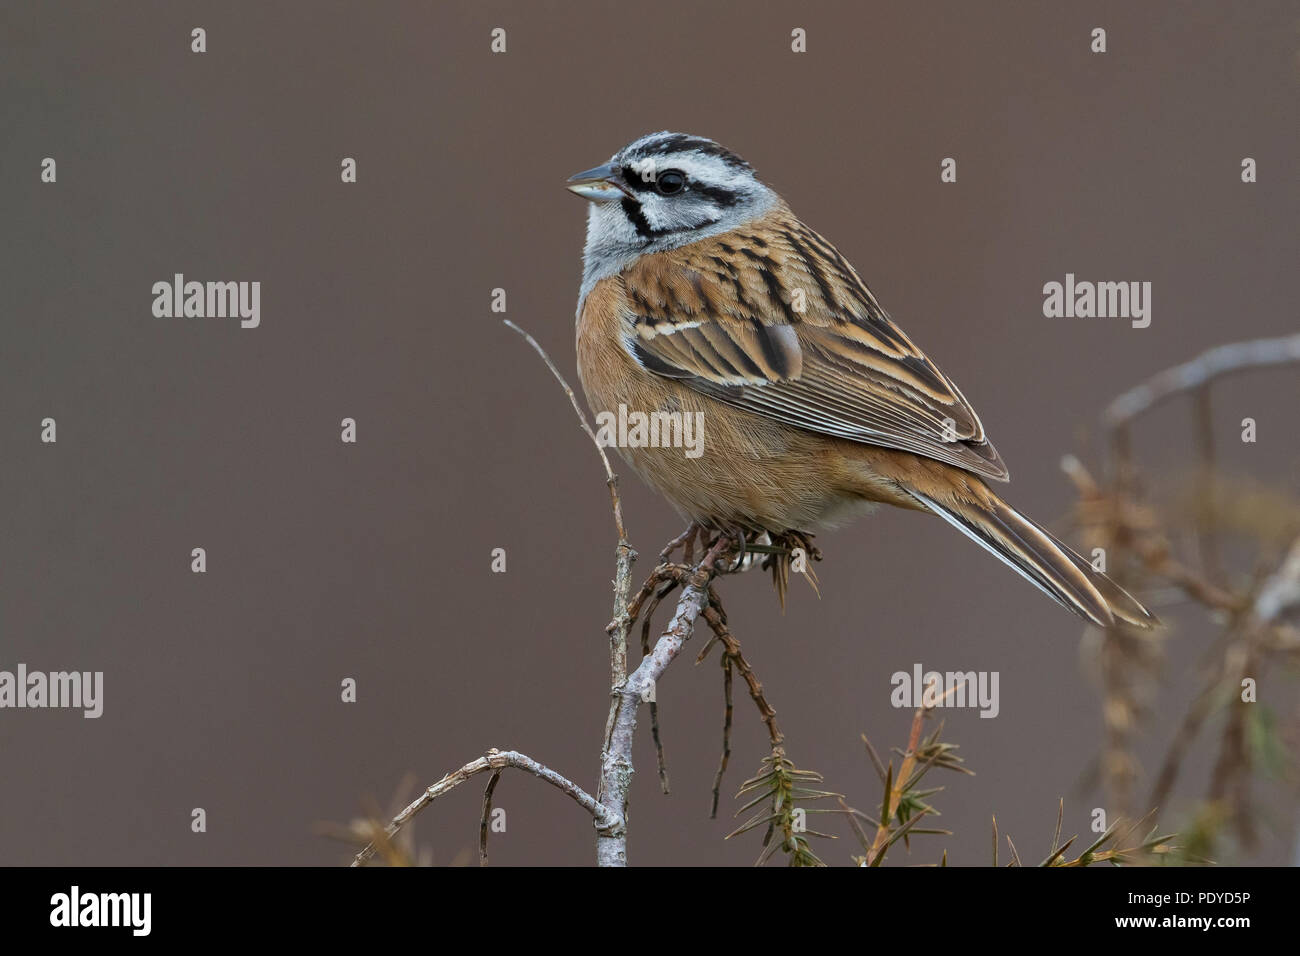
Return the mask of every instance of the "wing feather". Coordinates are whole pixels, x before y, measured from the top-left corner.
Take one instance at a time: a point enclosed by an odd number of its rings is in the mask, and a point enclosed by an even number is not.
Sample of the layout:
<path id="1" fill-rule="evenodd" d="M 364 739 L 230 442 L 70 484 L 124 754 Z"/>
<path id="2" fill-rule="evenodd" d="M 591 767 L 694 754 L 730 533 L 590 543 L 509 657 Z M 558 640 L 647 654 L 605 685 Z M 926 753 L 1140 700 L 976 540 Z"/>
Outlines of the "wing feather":
<path id="1" fill-rule="evenodd" d="M 644 367 L 724 402 L 807 430 L 924 455 L 1000 481 L 1009 478 L 1005 464 L 987 439 L 977 414 L 957 388 L 894 324 L 856 272 L 830 244 L 783 209 L 774 218 L 747 229 L 641 258 L 623 274 L 633 316 L 625 347 Z"/>

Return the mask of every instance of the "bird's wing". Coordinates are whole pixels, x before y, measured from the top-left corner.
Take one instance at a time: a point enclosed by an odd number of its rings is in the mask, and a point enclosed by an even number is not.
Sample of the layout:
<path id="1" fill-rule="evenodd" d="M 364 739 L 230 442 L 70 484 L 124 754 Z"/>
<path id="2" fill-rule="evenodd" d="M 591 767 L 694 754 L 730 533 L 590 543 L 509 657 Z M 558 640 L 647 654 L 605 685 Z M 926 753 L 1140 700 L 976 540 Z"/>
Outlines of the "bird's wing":
<path id="1" fill-rule="evenodd" d="M 733 406 L 815 432 L 914 453 L 954 465 L 991 479 L 1008 480 L 1008 470 L 984 433 L 979 417 L 955 385 L 897 328 L 858 275 L 831 244 L 792 217 L 642 257 L 622 274 L 633 321 L 624 346 L 643 367 Z"/>

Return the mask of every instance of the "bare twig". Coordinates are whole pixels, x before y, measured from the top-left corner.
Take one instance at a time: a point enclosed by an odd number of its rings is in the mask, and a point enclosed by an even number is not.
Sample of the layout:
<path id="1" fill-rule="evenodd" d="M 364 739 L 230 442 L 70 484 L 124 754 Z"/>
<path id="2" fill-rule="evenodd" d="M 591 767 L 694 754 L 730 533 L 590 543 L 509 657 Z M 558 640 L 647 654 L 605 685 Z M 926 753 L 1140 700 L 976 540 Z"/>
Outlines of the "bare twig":
<path id="1" fill-rule="evenodd" d="M 582 427 L 597 449 L 604 467 L 618 537 L 612 620 L 608 628 L 610 653 L 611 681 L 610 687 L 611 701 L 601 753 L 602 766 L 597 798 L 605 809 L 604 819 L 618 821 L 614 827 L 597 828 L 597 860 L 600 865 L 626 865 L 626 831 L 623 822 L 626 810 L 626 795 L 631 776 L 631 735 L 616 740 L 621 715 L 629 708 L 633 713 L 632 724 L 634 729 L 636 704 L 624 708 L 625 692 L 629 685 L 627 650 L 627 637 L 633 618 L 629 616 L 631 588 L 631 568 L 638 554 L 630 546 L 623 518 L 617 476 L 613 471 L 603 447 L 588 422 L 573 391 L 545 351 L 533 337 L 508 320 L 504 320 L 506 325 L 518 333 L 538 352 L 569 398 Z M 638 673 L 647 665 L 644 659 Z M 615 791 L 607 789 L 612 783 Z"/>
<path id="2" fill-rule="evenodd" d="M 503 323 L 522 336 L 539 354 L 563 389 L 571 403 L 582 427 L 597 449 L 606 473 L 616 527 L 620 543 L 626 543 L 627 537 L 622 515 L 621 502 L 617 489 L 618 477 L 613 471 L 604 449 L 590 425 L 577 400 L 574 392 L 540 344 L 528 333 L 507 318 Z"/>
<path id="3" fill-rule="evenodd" d="M 524 770 L 555 787 L 568 795 L 594 818 L 598 829 L 614 829 L 622 826 L 622 819 L 610 817 L 606 809 L 580 787 L 544 765 L 525 755 L 515 751 L 499 751 L 492 748 L 487 754 L 451 773 L 429 787 L 413 802 L 398 814 L 385 830 L 385 839 L 389 841 L 410 820 L 433 801 L 478 774 L 489 771 L 496 772 L 508 767 Z M 375 853 L 376 842 L 372 841 L 357 854 L 352 866 L 363 866 Z"/>
<path id="4" fill-rule="evenodd" d="M 651 734 L 655 749 L 658 773 L 662 793 L 667 796 L 670 792 L 670 787 L 666 763 L 666 758 L 662 741 L 659 719 L 659 712 L 657 699 L 653 695 L 649 702 L 649 708 L 651 720 Z M 649 632 L 649 626 L 653 609 L 648 613 L 642 633 L 642 659 L 650 653 Z"/>
<path id="5" fill-rule="evenodd" d="M 488 839 L 492 806 L 492 797 L 497 784 L 501 776 L 501 770 L 493 771 L 493 773 L 485 789 L 483 807 L 480 823 L 480 866 L 488 866 Z"/>
<path id="6" fill-rule="evenodd" d="M 769 733 L 769 740 L 772 747 L 778 747 L 783 743 L 784 737 L 777 724 L 775 711 L 766 700 L 762 685 L 751 666 L 745 658 L 740 643 L 729 630 L 715 591 L 709 588 L 710 604 L 702 613 L 717 638 L 724 646 L 724 653 L 745 682 L 752 698 Z"/>
<path id="7" fill-rule="evenodd" d="M 725 652 L 721 659 L 724 676 L 724 715 L 722 749 L 712 791 L 710 818 L 716 818 L 719 801 L 721 783 L 729 762 L 731 751 L 730 737 L 731 733 L 733 713 L 732 684 L 732 666 L 731 659 Z"/>
<path id="8" fill-rule="evenodd" d="M 1276 572 L 1260 588 L 1253 605 L 1253 615 L 1259 623 L 1267 625 L 1277 621 L 1290 611 L 1300 606 L 1300 538 L 1296 538 Z"/>
<path id="9" fill-rule="evenodd" d="M 631 755 L 639 703 L 648 697 L 653 687 L 693 633 L 696 621 L 708 601 L 708 583 L 718 551 L 716 547 L 691 574 L 683 590 L 675 613 L 651 652 L 621 685 L 611 689 L 614 698 L 606 747 L 602 751 L 601 800 L 606 810 L 620 821 L 619 826 L 599 836 L 597 842 L 598 864 L 604 866 L 626 866 L 626 828 L 621 824 L 625 816 L 627 794 L 633 773 Z"/>
<path id="10" fill-rule="evenodd" d="M 1165 370 L 1114 399 L 1104 412 L 1104 420 L 1112 429 L 1121 426 L 1161 402 L 1179 393 L 1200 387 L 1224 375 L 1243 370 L 1300 361 L 1300 334 L 1276 338 L 1252 340 L 1227 344 L 1209 350 L 1191 361 Z"/>

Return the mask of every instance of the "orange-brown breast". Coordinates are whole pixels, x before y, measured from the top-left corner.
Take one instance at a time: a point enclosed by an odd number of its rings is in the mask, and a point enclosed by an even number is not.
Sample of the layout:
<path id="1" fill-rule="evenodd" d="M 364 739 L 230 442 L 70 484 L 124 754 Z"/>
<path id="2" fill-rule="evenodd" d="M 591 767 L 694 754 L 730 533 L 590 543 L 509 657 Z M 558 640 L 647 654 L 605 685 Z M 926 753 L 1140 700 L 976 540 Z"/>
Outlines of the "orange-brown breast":
<path id="1" fill-rule="evenodd" d="M 577 351 L 579 376 L 593 414 L 612 412 L 616 418 L 621 404 L 630 412 L 672 412 L 690 416 L 702 425 L 699 457 L 688 457 L 684 447 L 618 447 L 618 451 L 639 476 L 668 499 L 687 518 L 715 524 L 734 524 L 777 531 L 789 529 L 812 530 L 841 523 L 868 509 L 875 500 L 915 509 L 915 500 L 895 490 L 888 476 L 891 462 L 877 459 L 899 454 L 806 431 L 722 403 L 641 367 L 621 345 L 634 315 L 622 276 L 598 281 L 582 305 L 577 326 Z M 664 276 L 684 296 L 693 284 L 679 277 Z"/>

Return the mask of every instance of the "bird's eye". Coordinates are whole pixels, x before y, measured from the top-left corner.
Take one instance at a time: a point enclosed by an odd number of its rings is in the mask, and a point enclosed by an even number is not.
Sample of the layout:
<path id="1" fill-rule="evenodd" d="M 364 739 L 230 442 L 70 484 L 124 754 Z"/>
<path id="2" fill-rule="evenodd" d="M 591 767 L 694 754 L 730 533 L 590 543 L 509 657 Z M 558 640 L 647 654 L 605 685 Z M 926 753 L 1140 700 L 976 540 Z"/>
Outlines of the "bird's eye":
<path id="1" fill-rule="evenodd" d="M 685 187 L 686 177 L 682 172 L 677 170 L 667 170 L 656 176 L 655 186 L 658 193 L 666 196 L 678 193 Z"/>

